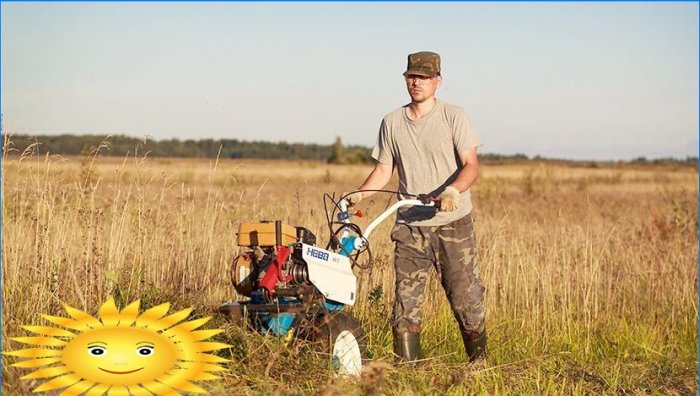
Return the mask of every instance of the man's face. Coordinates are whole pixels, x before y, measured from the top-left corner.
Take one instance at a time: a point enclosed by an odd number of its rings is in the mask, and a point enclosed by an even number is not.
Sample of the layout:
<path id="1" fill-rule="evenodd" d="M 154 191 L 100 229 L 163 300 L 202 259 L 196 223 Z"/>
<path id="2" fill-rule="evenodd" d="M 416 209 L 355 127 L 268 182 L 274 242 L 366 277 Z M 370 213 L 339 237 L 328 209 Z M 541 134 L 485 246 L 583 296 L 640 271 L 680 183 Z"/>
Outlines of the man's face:
<path id="1" fill-rule="evenodd" d="M 440 85 L 442 79 L 438 76 L 429 77 L 409 74 L 405 76 L 406 85 L 413 102 L 417 103 L 421 103 L 434 96 L 435 92 Z"/>

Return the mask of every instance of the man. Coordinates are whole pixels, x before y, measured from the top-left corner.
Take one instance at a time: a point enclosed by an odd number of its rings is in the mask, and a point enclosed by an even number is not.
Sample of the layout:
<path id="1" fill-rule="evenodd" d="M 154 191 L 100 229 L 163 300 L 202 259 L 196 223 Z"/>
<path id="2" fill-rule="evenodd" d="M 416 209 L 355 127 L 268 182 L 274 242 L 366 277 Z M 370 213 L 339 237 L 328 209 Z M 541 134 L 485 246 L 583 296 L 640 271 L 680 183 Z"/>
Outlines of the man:
<path id="1" fill-rule="evenodd" d="M 471 199 L 469 189 L 478 176 L 478 162 L 476 148 L 482 144 L 462 108 L 438 100 L 434 95 L 442 81 L 440 55 L 432 52 L 420 52 L 408 55 L 408 66 L 404 75 L 411 103 L 384 116 L 372 155 L 378 162 L 363 184 L 347 198 L 352 206 L 372 194 L 372 190 L 382 189 L 390 180 L 394 167 L 399 173 L 399 198 L 411 198 L 424 192 L 440 200 L 439 211 L 432 207 L 411 207 L 399 211 L 391 236 L 395 244 L 395 261 L 396 284 L 393 317 L 394 352 L 400 361 L 412 361 L 420 359 L 421 306 L 430 268 L 435 267 L 459 326 L 468 358 L 472 362 L 485 355 L 487 338 L 484 322 L 484 288 L 480 281 L 476 258 Z"/>

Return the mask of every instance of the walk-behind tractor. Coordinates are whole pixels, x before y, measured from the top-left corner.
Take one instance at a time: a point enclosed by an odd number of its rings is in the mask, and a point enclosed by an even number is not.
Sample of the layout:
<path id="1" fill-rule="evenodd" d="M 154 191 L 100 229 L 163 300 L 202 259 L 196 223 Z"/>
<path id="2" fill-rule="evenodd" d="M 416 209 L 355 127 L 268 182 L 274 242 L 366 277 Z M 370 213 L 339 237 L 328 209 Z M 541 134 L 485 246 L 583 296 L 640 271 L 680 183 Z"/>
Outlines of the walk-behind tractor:
<path id="1" fill-rule="evenodd" d="M 319 343 L 330 353 L 333 370 L 340 375 L 358 375 L 362 367 L 362 357 L 367 343 L 359 321 L 343 310 L 346 305 L 354 306 L 357 296 L 357 279 L 353 271 L 354 265 L 364 270 L 373 264 L 367 240 L 375 227 L 400 207 L 417 205 L 426 206 L 436 205 L 434 200 L 424 195 L 396 202 L 371 222 L 364 232 L 350 220 L 353 216 L 362 217 L 361 212 L 349 212 L 345 196 L 336 202 L 332 196 L 324 194 L 324 204 L 330 237 L 325 249 L 318 247 L 315 235 L 306 228 L 290 226 L 279 221 L 239 224 L 238 245 L 247 249 L 233 260 L 231 274 L 233 286 L 239 295 L 245 296 L 245 300 L 222 305 L 219 309 L 235 323 L 248 326 L 258 332 L 280 336 L 289 335 Z M 366 264 L 361 265 L 358 260 L 361 254 L 367 252 Z M 332 202 L 330 213 L 328 201 Z"/>

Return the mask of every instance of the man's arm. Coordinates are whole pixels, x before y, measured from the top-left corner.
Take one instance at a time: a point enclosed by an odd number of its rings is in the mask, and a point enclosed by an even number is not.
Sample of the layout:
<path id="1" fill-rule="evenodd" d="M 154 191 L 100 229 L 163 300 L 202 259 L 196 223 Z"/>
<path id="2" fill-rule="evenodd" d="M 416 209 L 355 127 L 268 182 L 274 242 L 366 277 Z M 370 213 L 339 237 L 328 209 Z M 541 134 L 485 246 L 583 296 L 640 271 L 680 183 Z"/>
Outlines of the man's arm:
<path id="1" fill-rule="evenodd" d="M 471 148 L 459 154 L 463 167 L 454 181 L 450 186 L 454 188 L 460 193 L 465 191 L 471 187 L 477 179 L 479 171 L 479 166 L 476 148 Z"/>
<path id="2" fill-rule="evenodd" d="M 447 186 L 443 192 L 438 197 L 441 201 L 439 210 L 445 212 L 450 212 L 455 210 L 459 205 L 459 194 L 465 191 L 471 187 L 475 181 L 478 175 L 478 160 L 476 152 L 476 148 L 472 148 L 460 153 L 460 159 L 463 166 L 456 178 L 451 185 Z"/>
<path id="3" fill-rule="evenodd" d="M 363 184 L 358 187 L 358 190 L 376 190 L 383 189 L 390 181 L 393 171 L 393 165 L 384 164 L 377 162 L 377 163 L 372 171 L 366 179 Z M 362 191 L 362 197 L 363 199 L 368 197 L 375 193 L 374 191 Z"/>

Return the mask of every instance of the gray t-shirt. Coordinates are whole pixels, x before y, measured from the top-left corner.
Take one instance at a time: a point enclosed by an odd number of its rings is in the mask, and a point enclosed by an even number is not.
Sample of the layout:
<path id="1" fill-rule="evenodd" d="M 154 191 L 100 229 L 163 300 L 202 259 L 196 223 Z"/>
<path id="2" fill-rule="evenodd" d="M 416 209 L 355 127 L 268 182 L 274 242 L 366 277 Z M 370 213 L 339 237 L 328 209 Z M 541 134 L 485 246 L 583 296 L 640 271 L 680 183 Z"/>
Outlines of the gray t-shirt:
<path id="1" fill-rule="evenodd" d="M 372 157 L 383 164 L 396 166 L 399 177 L 399 193 L 401 199 L 412 199 L 405 194 L 427 194 L 436 197 L 449 185 L 454 181 L 462 167 L 459 154 L 469 149 L 481 146 L 480 139 L 462 108 L 437 100 L 432 110 L 424 117 L 419 120 L 412 120 L 407 116 L 408 104 L 386 115 L 382 121 L 378 138 L 372 153 Z M 461 194 L 459 208 L 452 212 L 437 212 L 435 208 L 423 207 L 411 207 L 403 208 L 398 212 L 396 221 L 419 226 L 430 226 L 445 225 L 463 217 L 471 212 L 472 206 L 469 189 Z"/>

